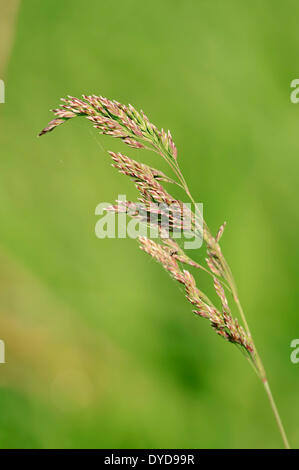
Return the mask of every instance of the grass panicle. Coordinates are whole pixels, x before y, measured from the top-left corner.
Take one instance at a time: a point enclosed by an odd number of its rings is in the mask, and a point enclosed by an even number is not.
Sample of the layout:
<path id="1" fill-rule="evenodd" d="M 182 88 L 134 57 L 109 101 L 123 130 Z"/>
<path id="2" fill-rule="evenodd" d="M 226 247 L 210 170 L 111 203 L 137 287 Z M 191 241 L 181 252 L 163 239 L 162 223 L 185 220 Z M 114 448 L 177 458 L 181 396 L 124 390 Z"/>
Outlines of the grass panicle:
<path id="1" fill-rule="evenodd" d="M 175 198 L 164 188 L 163 183 L 173 183 L 183 189 L 190 202 L 195 206 L 194 200 L 180 168 L 177 149 L 170 131 L 159 130 L 142 111 L 138 112 L 133 106 L 122 104 L 97 95 L 84 95 L 81 99 L 70 96 L 62 100 L 60 107 L 53 110 L 55 117 L 38 135 L 44 135 L 66 122 L 76 117 L 86 117 L 100 133 L 120 139 L 131 148 L 152 150 L 166 161 L 173 173 L 171 177 L 158 170 L 136 161 L 121 153 L 109 152 L 115 168 L 132 179 L 139 193 L 139 202 L 131 202 L 117 201 L 116 205 L 109 206 L 108 210 L 125 213 L 143 222 L 151 224 L 152 215 L 156 215 L 155 221 L 160 237 L 159 243 L 145 237 L 139 237 L 140 248 L 158 262 L 171 276 L 183 286 L 187 300 L 191 303 L 195 314 L 209 321 L 211 326 L 219 336 L 238 347 L 244 354 L 263 383 L 278 425 L 285 447 L 289 449 L 289 444 L 275 403 L 269 386 L 264 367 L 252 338 L 244 312 L 240 302 L 235 282 L 230 268 L 221 250 L 220 243 L 226 223 L 222 224 L 214 237 L 204 220 L 202 234 L 207 250 L 206 267 L 202 266 L 191 259 L 172 236 L 176 229 L 182 228 L 183 220 L 182 213 L 186 210 L 192 222 L 192 228 L 195 229 L 195 214 L 182 201 Z M 215 290 L 215 301 L 210 300 L 198 287 L 195 278 L 188 270 L 184 269 L 185 264 L 209 274 Z M 239 311 L 240 319 L 233 318 L 229 304 L 228 297 L 235 303 Z M 167 225 L 172 229 L 167 233 L 160 219 L 164 217 L 167 221 Z M 160 204 L 158 211 L 155 204 Z"/>

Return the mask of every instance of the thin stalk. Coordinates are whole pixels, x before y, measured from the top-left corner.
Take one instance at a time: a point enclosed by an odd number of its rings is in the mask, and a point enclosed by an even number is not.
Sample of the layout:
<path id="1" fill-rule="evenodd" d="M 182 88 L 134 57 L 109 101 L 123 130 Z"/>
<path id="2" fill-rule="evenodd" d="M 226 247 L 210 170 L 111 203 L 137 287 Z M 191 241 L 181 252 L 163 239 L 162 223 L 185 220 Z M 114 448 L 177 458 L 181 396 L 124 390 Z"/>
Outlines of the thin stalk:
<path id="1" fill-rule="evenodd" d="M 263 383 L 272 408 L 273 412 L 275 416 L 276 420 L 278 426 L 286 449 L 290 449 L 290 446 L 283 426 L 278 410 L 271 391 L 269 384 L 267 380 L 266 379 Z"/>

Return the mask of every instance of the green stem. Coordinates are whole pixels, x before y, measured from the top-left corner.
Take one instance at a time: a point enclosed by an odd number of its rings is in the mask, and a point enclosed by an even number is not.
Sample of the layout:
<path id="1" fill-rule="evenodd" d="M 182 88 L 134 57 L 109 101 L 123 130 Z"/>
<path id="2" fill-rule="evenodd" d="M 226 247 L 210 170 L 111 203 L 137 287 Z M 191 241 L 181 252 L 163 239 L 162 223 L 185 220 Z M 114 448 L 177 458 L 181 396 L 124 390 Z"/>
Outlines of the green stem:
<path id="1" fill-rule="evenodd" d="M 271 391 L 269 384 L 267 380 L 266 379 L 263 383 L 273 411 L 281 435 L 286 449 L 290 449 L 290 446 L 283 426 L 278 410 Z"/>

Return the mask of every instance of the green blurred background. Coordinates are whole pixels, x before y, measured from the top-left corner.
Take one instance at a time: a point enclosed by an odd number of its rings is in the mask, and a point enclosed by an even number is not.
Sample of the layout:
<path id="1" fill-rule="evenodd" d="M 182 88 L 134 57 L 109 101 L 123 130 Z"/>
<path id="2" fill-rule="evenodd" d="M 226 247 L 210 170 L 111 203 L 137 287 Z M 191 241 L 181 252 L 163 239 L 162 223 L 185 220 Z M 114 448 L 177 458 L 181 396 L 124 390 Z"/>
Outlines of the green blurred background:
<path id="1" fill-rule="evenodd" d="M 139 250 L 134 240 L 98 240 L 94 234 L 96 205 L 102 201 L 112 202 L 120 193 L 136 199 L 135 187 L 112 168 L 106 149 L 125 150 L 123 143 L 98 135 L 85 120 L 75 120 L 40 140 L 35 136 L 51 118 L 50 112 L 66 94 L 97 93 L 143 109 L 157 126 L 171 129 L 178 148 L 181 166 L 196 200 L 204 203 L 204 214 L 214 233 L 225 219 L 228 223 L 222 244 L 237 279 L 242 300 L 293 447 L 299 444 L 299 366 L 290 362 L 290 340 L 299 337 L 298 298 L 298 204 L 299 106 L 290 102 L 290 81 L 299 77 L 298 1 L 157 1 L 59 1 L 1 1 L 0 76 L 6 82 L 6 103 L 0 105 L 1 147 L 0 189 L 0 337 L 6 344 L 6 364 L 0 364 L 0 446 L 30 448 L 240 448 L 281 447 L 281 440 L 263 388 L 239 351 L 216 336 L 206 322 L 194 316 L 180 289 L 157 264 Z M 142 151 L 125 148 L 130 157 L 160 165 Z M 200 274 L 202 289 L 212 293 L 209 279 Z M 192 254 L 198 261 L 204 257 L 204 249 Z"/>

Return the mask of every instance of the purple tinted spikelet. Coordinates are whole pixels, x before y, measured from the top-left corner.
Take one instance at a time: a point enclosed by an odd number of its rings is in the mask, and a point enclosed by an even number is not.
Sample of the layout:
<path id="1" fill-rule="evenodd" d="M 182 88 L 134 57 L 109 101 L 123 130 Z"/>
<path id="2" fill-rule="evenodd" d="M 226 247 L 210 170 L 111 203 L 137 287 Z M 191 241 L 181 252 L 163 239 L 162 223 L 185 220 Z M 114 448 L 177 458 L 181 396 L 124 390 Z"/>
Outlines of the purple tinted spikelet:
<path id="1" fill-rule="evenodd" d="M 166 247 L 156 243 L 145 237 L 140 237 L 139 240 L 141 249 L 158 261 L 170 274 L 175 279 L 179 282 L 184 285 L 187 300 L 195 307 L 194 313 L 204 318 L 209 319 L 212 327 L 219 335 L 228 341 L 237 344 L 245 349 L 249 353 L 253 353 L 253 348 L 251 340 L 239 325 L 237 320 L 232 318 L 226 297 L 223 288 L 218 280 L 214 277 L 214 283 L 216 291 L 221 300 L 222 306 L 222 312 L 217 309 L 211 302 L 206 295 L 197 288 L 195 280 L 189 271 L 185 270 L 181 271 L 177 261 L 176 254 L 166 249 L 170 247 L 173 249 L 179 248 L 173 242 L 173 240 L 169 241 L 164 240 Z"/>
<path id="2" fill-rule="evenodd" d="M 223 316 L 227 330 L 229 335 L 229 339 L 232 343 L 236 343 L 245 348 L 250 354 L 254 351 L 252 341 L 249 335 L 245 333 L 244 329 L 240 326 L 237 319 L 232 319 L 231 313 L 225 293 L 224 289 L 217 278 L 214 278 L 214 284 L 215 290 L 221 301 L 222 306 L 222 310 Z"/>
<path id="3" fill-rule="evenodd" d="M 216 266 L 212 259 L 213 258 L 206 258 L 206 262 L 211 272 L 217 276 L 221 276 L 221 272 Z"/>
<path id="4" fill-rule="evenodd" d="M 185 252 L 173 238 L 162 238 L 162 240 L 165 246 L 165 249 L 168 250 L 171 255 L 178 261 L 183 264 L 184 264 L 200 269 L 205 269 L 198 263 L 197 263 L 187 256 Z"/>
<path id="5" fill-rule="evenodd" d="M 179 267 L 175 259 L 164 249 L 162 245 L 158 244 L 151 240 L 145 237 L 139 237 L 140 248 L 151 256 L 163 266 L 171 275 L 175 279 L 181 283 L 184 283 L 184 276 Z"/>
<path id="6" fill-rule="evenodd" d="M 39 136 L 44 135 L 71 118 L 82 116 L 87 118 L 102 134 L 109 135 L 122 139 L 124 143 L 133 148 L 140 149 L 149 146 L 167 160 L 177 160 L 177 150 L 169 130 L 167 134 L 164 130 L 159 131 L 149 120 L 143 112 L 139 112 L 131 105 L 126 106 L 116 101 L 110 100 L 101 96 L 91 95 L 83 95 L 82 100 L 72 96 L 62 99 L 63 103 L 59 108 L 52 110 L 56 117 L 64 119 L 62 121 L 54 120 L 49 123 L 39 134 Z"/>
<path id="7" fill-rule="evenodd" d="M 138 162 L 130 158 L 123 154 L 109 151 L 109 153 L 113 161 L 114 161 L 113 166 L 119 170 L 122 174 L 132 177 L 136 182 L 141 181 L 150 183 L 156 180 L 160 181 L 173 182 L 164 173 L 160 171 Z"/>
<path id="8" fill-rule="evenodd" d="M 226 224 L 226 222 L 224 222 L 220 227 L 215 238 L 215 242 L 216 240 L 217 244 L 220 240 L 223 234 Z"/>
<path id="9" fill-rule="evenodd" d="M 39 136 L 41 136 L 47 133 L 52 131 L 57 127 L 65 122 L 65 121 L 70 118 L 65 118 L 61 119 L 55 119 L 49 122 L 47 126 L 39 133 Z"/>

